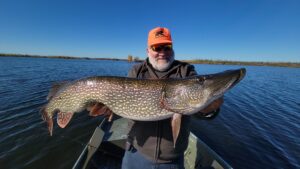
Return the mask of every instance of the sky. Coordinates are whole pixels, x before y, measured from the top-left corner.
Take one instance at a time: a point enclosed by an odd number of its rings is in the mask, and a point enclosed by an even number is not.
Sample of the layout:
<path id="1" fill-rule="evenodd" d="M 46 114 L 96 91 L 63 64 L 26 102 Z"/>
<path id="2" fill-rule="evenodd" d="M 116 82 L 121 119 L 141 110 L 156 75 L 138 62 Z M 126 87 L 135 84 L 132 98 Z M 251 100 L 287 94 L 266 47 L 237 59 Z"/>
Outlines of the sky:
<path id="1" fill-rule="evenodd" d="M 52 55 L 100 58 L 125 58 L 129 55 L 143 59 L 147 57 L 146 51 L 148 31 L 156 27 L 167 27 L 171 31 L 176 60 L 197 59 L 243 61 L 286 62 L 300 62 L 300 0 L 196 0 L 192 1 L 186 0 L 179 1 L 171 0 L 0 0 L 0 53 L 10 53 L 54 56 Z"/>

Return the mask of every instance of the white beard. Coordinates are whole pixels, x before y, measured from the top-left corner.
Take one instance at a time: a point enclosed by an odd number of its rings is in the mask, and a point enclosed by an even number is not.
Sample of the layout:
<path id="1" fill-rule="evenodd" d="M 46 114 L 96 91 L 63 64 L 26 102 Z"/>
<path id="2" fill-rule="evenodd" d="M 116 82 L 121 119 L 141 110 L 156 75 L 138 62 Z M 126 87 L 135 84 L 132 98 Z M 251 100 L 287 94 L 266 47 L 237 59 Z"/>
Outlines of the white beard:
<path id="1" fill-rule="evenodd" d="M 148 57 L 149 59 L 149 61 L 153 68 L 159 71 L 164 71 L 168 69 L 172 64 L 174 60 L 174 55 L 170 56 L 169 58 L 165 59 L 166 61 L 166 63 L 160 63 L 157 61 L 159 60 L 152 57 Z"/>

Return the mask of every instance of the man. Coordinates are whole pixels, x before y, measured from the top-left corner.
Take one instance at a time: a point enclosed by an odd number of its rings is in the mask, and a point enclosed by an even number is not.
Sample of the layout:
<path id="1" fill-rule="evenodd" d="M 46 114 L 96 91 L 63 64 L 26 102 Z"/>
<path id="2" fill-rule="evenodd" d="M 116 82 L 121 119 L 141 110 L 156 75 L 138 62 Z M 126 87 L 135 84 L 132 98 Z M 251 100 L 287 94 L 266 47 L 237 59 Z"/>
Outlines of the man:
<path id="1" fill-rule="evenodd" d="M 171 119 L 167 119 L 158 121 L 152 121 L 148 122 L 142 121 L 133 121 L 130 125 L 130 130 L 128 136 L 128 141 L 127 150 L 123 158 L 122 169 L 151 169 L 155 168 L 159 169 L 172 168 L 177 168 L 184 169 L 183 156 L 188 144 L 190 116 L 183 116 L 181 122 L 181 128 L 175 146 L 172 135 Z M 197 74 L 193 66 L 187 63 L 181 62 L 174 59 L 174 55 L 173 44 L 170 31 L 166 28 L 157 27 L 149 32 L 147 52 L 148 58 L 142 63 L 133 66 L 128 75 L 129 77 L 138 78 L 162 79 L 169 78 L 183 78 Z M 223 98 L 217 100 L 196 115 L 203 117 L 208 117 L 215 116 L 217 113 L 221 104 L 223 103 Z"/>

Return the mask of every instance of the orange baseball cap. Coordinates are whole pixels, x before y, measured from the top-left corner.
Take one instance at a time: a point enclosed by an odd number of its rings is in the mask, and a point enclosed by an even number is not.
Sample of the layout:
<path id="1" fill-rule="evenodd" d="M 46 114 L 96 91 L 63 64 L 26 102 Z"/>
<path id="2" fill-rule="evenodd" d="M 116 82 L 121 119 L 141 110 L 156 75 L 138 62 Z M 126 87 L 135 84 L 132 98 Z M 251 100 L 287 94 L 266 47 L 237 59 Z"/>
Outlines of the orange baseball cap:
<path id="1" fill-rule="evenodd" d="M 148 39 L 148 46 L 151 46 L 159 44 L 172 44 L 172 40 L 170 32 L 167 28 L 159 27 L 157 27 L 153 29 L 149 32 Z"/>

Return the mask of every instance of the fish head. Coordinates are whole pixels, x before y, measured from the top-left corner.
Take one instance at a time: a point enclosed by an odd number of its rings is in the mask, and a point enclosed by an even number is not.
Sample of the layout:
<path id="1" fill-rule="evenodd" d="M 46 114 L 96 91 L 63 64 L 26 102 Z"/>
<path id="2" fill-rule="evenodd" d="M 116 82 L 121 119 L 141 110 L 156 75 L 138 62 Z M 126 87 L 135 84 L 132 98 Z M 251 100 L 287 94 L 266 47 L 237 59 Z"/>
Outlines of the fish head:
<path id="1" fill-rule="evenodd" d="M 198 86 L 196 82 L 194 85 L 194 88 L 190 94 L 192 96 L 189 103 L 191 107 L 197 108 L 197 112 L 204 108 L 212 102 L 217 99 L 223 96 L 225 92 L 226 92 L 240 82 L 244 77 L 246 73 L 246 69 L 244 68 L 240 68 L 242 69 L 233 70 L 229 70 L 219 73 L 209 75 L 199 76 L 197 78 L 198 82 Z"/>
<path id="2" fill-rule="evenodd" d="M 167 88 L 165 93 L 164 98 L 162 103 L 163 107 L 173 112 L 189 115 L 198 112 L 207 106 L 215 100 L 223 96 L 225 92 L 234 86 L 240 81 L 242 80 L 246 73 L 246 69 L 242 68 L 237 70 L 229 70 L 221 73 L 206 75 L 200 75 L 191 77 L 185 80 L 178 84 L 176 80 L 171 82 L 175 85 L 169 85 L 173 87 Z"/>

